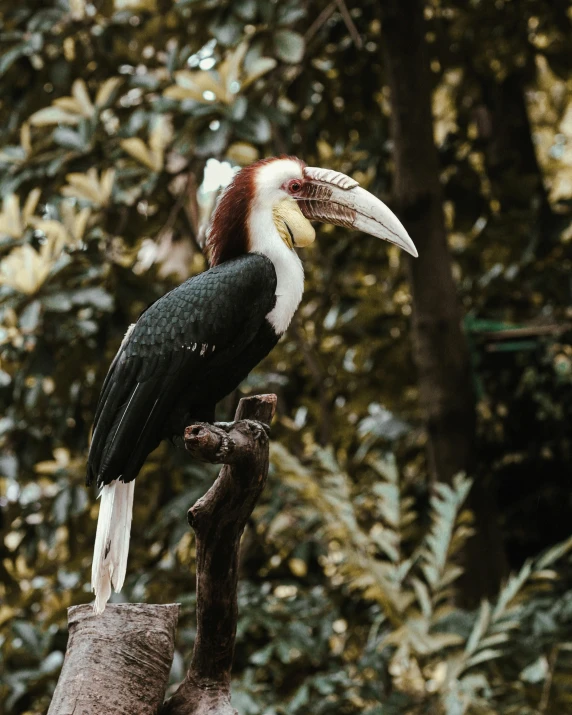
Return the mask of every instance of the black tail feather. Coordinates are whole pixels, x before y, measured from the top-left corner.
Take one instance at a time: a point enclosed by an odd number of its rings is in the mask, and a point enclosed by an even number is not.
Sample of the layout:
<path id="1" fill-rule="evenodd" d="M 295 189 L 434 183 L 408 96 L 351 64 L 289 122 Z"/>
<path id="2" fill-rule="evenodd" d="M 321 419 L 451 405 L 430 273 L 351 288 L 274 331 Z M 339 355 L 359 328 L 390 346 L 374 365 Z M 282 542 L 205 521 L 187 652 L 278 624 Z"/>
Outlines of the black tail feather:
<path id="1" fill-rule="evenodd" d="M 154 410 L 154 405 L 157 401 L 157 379 L 151 379 L 144 382 L 136 383 L 131 393 L 115 412 L 115 418 L 109 427 L 103 448 L 98 471 L 98 482 L 107 483 L 122 476 L 122 481 L 129 481 L 124 478 L 126 471 L 130 467 L 135 446 L 140 440 L 142 434 Z"/>
<path id="2" fill-rule="evenodd" d="M 98 475 L 107 439 L 119 407 L 125 399 L 128 386 L 123 380 L 112 380 L 106 388 L 106 394 L 102 396 L 98 409 L 97 420 L 94 424 L 94 430 L 90 447 L 88 459 L 88 465 L 86 481 L 90 484 L 94 476 Z"/>

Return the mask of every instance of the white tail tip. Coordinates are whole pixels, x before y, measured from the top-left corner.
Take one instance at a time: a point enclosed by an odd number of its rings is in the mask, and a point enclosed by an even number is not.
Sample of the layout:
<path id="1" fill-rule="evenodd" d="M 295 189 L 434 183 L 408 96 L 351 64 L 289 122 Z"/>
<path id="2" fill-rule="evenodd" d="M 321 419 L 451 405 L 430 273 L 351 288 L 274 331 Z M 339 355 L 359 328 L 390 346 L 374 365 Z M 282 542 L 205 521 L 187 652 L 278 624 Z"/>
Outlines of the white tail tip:
<path id="1" fill-rule="evenodd" d="M 127 483 L 116 481 L 103 487 L 100 493 L 101 501 L 94 550 L 92 569 L 92 589 L 95 593 L 94 610 L 96 614 L 102 613 L 110 597 L 112 588 L 117 592 L 121 590 L 125 578 L 130 537 L 134 490 L 134 481 Z"/>

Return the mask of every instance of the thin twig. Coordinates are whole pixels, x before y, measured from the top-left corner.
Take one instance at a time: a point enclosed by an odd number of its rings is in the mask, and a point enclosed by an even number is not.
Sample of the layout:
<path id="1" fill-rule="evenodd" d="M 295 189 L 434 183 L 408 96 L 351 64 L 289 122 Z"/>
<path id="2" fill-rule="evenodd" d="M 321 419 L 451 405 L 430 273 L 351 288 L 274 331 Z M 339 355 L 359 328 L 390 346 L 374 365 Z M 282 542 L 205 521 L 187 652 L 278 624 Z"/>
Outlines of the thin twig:
<path id="1" fill-rule="evenodd" d="M 539 703 L 538 710 L 539 715 L 544 715 L 547 711 L 549 703 L 550 693 L 554 675 L 555 668 L 560 646 L 556 643 L 551 650 L 548 659 L 548 671 L 545 678 Z"/>
<path id="2" fill-rule="evenodd" d="M 336 0 L 334 0 L 321 12 L 308 29 L 304 37 L 306 44 L 310 42 L 317 33 L 332 15 L 336 8 Z"/>
<path id="3" fill-rule="evenodd" d="M 344 0 L 336 0 L 336 4 L 339 9 L 345 24 L 354 43 L 358 49 L 363 49 L 363 41 L 352 19 Z"/>
<path id="4" fill-rule="evenodd" d="M 572 323 L 555 324 L 532 326 L 528 326 L 520 328 L 511 328 L 495 331 L 484 331 L 478 334 L 490 340 L 497 341 L 508 339 L 519 339 L 529 337 L 533 337 L 545 335 L 557 335 L 572 329 Z"/>

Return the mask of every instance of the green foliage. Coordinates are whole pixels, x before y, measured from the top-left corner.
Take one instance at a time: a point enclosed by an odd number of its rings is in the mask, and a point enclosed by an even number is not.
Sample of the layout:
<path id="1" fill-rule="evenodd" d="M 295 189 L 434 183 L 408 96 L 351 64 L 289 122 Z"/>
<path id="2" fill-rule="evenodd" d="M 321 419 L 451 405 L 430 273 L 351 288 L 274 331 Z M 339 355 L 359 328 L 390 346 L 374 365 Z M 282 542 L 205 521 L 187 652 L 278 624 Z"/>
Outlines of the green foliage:
<path id="1" fill-rule="evenodd" d="M 273 462 L 280 471 L 282 483 L 296 493 L 295 507 L 311 518 L 319 538 L 328 544 L 320 560 L 326 574 L 335 585 L 373 605 L 376 615 L 369 630 L 365 652 L 377 652 L 391 680 L 393 690 L 384 704 L 388 712 L 452 713 L 509 712 L 516 691 L 520 693 L 519 707 L 524 708 L 523 685 L 538 677 L 536 685 L 545 683 L 547 672 L 546 645 L 557 632 L 563 642 L 552 641 L 553 653 L 568 653 L 570 632 L 564 624 L 572 593 L 560 593 L 553 583 L 557 577 L 554 567 L 572 551 L 572 538 L 525 563 L 517 574 L 511 576 L 493 603 L 484 600 L 476 613 L 453 606 L 451 596 L 454 583 L 462 573 L 456 557 L 471 532 L 463 505 L 470 488 L 470 481 L 460 475 L 452 486 L 437 484 L 430 506 L 430 527 L 423 533 L 411 532 L 417 516 L 398 476 L 393 457 L 372 456 L 370 465 L 378 477 L 372 509 L 373 525 L 367 530 L 354 505 L 360 496 L 352 494 L 351 481 L 329 452 L 317 448 L 308 468 L 280 446 L 273 445 Z M 542 602 L 558 614 L 549 627 L 550 637 L 536 641 L 523 627 L 529 616 Z M 267 537 L 286 558 L 293 542 L 290 523 L 280 511 L 268 525 Z M 562 668 L 562 685 L 551 692 L 556 713 L 568 703 L 569 692 L 566 684 L 569 662 L 566 657 L 552 663 L 552 669 Z M 529 694 L 531 713 L 537 692 Z M 526 654 L 521 645 L 527 641 Z M 509 676 L 516 671 L 516 681 Z"/>
<path id="2" fill-rule="evenodd" d="M 235 703 L 241 715 L 322 715 L 521 714 L 559 715 L 570 709 L 572 660 L 569 486 L 572 355 L 569 326 L 571 132 L 569 11 L 560 2 L 427 3 L 428 40 L 435 82 L 434 109 L 453 267 L 467 321 L 479 395 L 479 462 L 472 477 L 495 480 L 503 510 L 502 526 L 515 574 L 496 597 L 473 611 L 456 605 L 460 548 L 471 533 L 471 516 L 463 506 L 472 480 L 460 475 L 453 484 L 428 488 L 415 380 L 407 339 L 412 297 L 398 251 L 369 238 L 321 227 L 318 241 L 304 256 L 307 279 L 305 302 L 287 336 L 243 388 L 279 393 L 269 485 L 244 539 L 235 674 Z M 95 4 L 82 0 L 30 1 L 1 8 L 0 82 L 0 700 L 7 715 L 45 713 L 66 648 L 66 607 L 91 600 L 89 576 L 97 509 L 96 495 L 83 487 L 86 449 L 99 387 L 126 328 L 146 306 L 176 283 L 206 266 L 200 243 L 215 195 L 202 180 L 209 158 L 242 165 L 264 155 L 288 152 L 350 174 L 383 198 L 389 195 L 391 167 L 378 2 L 346 3 L 364 48 L 357 49 L 340 6 L 319 1 L 109 0 Z M 184 518 L 187 507 L 211 484 L 215 470 L 189 461 L 169 445 L 160 446 L 137 479 L 133 537 L 124 598 L 184 605 L 171 683 L 180 681 L 194 641 L 194 544 Z M 510 131 L 495 145 L 487 132 L 497 95 L 506 99 L 514 75 L 523 82 L 539 164 L 516 162 Z M 513 323 L 530 332 L 502 343 L 496 329 Z M 221 418 L 232 415 L 235 395 L 222 406 Z M 496 151 L 507 157 L 507 172 L 493 162 Z M 540 210 L 548 196 L 551 218 Z"/>

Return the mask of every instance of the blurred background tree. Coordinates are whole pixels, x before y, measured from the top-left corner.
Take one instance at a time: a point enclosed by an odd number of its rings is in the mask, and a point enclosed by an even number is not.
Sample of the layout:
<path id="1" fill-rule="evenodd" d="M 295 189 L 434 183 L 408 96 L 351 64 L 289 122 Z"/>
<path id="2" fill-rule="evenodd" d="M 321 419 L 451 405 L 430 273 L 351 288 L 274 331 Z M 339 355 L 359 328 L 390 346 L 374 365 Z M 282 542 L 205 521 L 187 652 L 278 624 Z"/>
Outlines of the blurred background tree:
<path id="1" fill-rule="evenodd" d="M 88 438 L 99 387 L 126 328 L 151 301 L 206 265 L 201 249 L 204 228 L 218 191 L 239 167 L 261 156 L 286 153 L 350 174 L 397 209 L 418 240 L 421 258 L 410 266 L 400 251 L 373 239 L 322 226 L 317 243 L 303 255 L 307 276 L 305 301 L 285 339 L 243 388 L 279 394 L 269 485 L 244 538 L 234 705 L 242 715 L 472 713 L 562 714 L 572 705 L 572 575 L 570 564 L 572 365 L 570 268 L 572 229 L 572 9 L 566 0 L 406 1 L 411 27 L 404 38 L 397 2 L 221 0 L 31 0 L 1 5 L 0 108 L 0 401 L 0 707 L 6 715 L 45 713 L 59 672 L 66 644 L 66 606 L 91 601 L 89 576 L 98 502 L 82 485 Z M 184 518 L 186 507 L 210 485 L 214 472 L 164 444 L 150 459 L 137 481 L 134 527 L 125 599 L 184 604 L 171 682 L 180 680 L 194 640 L 193 541 Z M 443 388 L 454 407 L 436 435 L 425 385 L 424 357 L 443 381 L 456 364 L 460 378 Z M 461 356 L 453 367 L 437 338 L 445 323 L 429 309 L 440 304 Z M 414 77 L 420 92 L 404 87 L 399 72 Z M 230 397 L 220 417 L 231 415 L 239 395 Z M 451 459 L 435 460 L 436 439 Z M 450 305 L 437 296 L 449 281 Z M 426 331 L 433 353 L 419 337 Z"/>

